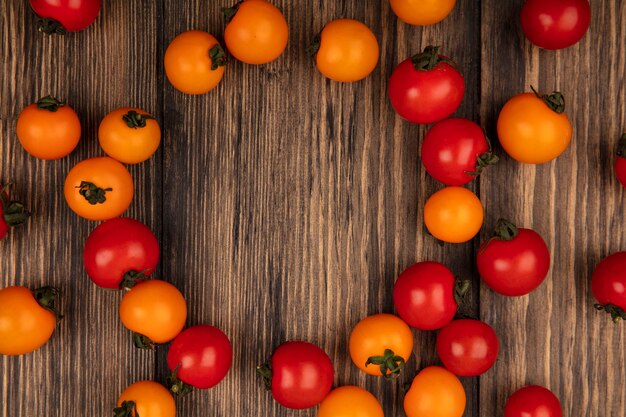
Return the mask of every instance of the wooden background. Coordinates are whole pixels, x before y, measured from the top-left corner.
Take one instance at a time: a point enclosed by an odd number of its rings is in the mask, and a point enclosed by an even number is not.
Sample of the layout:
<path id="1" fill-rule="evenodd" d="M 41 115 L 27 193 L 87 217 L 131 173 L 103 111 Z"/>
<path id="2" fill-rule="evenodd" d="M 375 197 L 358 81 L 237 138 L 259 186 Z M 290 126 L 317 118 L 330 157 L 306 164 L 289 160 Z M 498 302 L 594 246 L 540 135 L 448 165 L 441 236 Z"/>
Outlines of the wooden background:
<path id="1" fill-rule="evenodd" d="M 523 0 L 460 0 L 451 15 L 439 25 L 419 29 L 399 22 L 385 0 L 275 1 L 284 11 L 290 27 L 290 43 L 283 57 L 266 66 L 249 66 L 230 60 L 223 82 L 212 93 L 194 98 L 175 91 L 165 79 L 162 63 L 165 46 L 181 31 L 200 28 L 220 35 L 224 26 L 219 11 L 229 1 L 105 0 L 99 19 L 85 31 L 64 37 L 39 35 L 26 1 L 0 0 L 0 179 L 16 182 L 14 191 L 35 213 L 30 222 L 0 243 L 0 286 L 53 284 L 61 289 L 65 316 L 50 343 L 31 355 L 0 358 L 0 417 L 107 416 L 124 386 L 141 379 L 164 381 L 166 346 L 154 353 L 135 350 L 116 313 L 121 294 L 97 289 L 88 279 L 82 266 L 82 246 L 95 224 L 77 217 L 67 208 L 61 192 L 67 170 L 84 158 L 101 155 L 96 138 L 98 123 L 111 109 L 135 105 L 156 115 L 165 133 L 162 147 L 149 162 L 130 168 L 138 191 L 128 215 L 145 222 L 156 232 L 164 251 L 157 275 L 176 284 L 188 298 L 189 324 L 210 323 L 229 333 L 236 353 L 232 370 L 221 386 L 178 400 L 178 416 L 314 416 L 316 411 L 290 411 L 275 404 L 255 377 L 254 369 L 284 340 L 303 339 L 322 345 L 336 365 L 336 385 L 357 384 L 371 390 L 384 405 L 387 416 L 403 416 L 400 386 L 361 374 L 349 360 L 347 344 L 350 327 L 367 314 L 393 311 L 391 289 L 397 275 L 414 261 L 435 260 L 448 264 L 457 275 L 474 280 L 475 289 L 463 312 L 479 316 L 496 328 L 502 347 L 497 364 L 481 378 L 464 378 L 468 396 L 467 416 L 501 416 L 506 396 L 530 382 L 551 387 L 561 399 L 565 416 L 623 417 L 626 400 L 626 329 L 594 310 L 589 285 L 590 273 L 601 258 L 626 246 L 624 223 L 625 194 L 612 175 L 612 157 L 617 138 L 626 125 L 626 1 L 592 0 L 593 17 L 590 32 L 579 44 L 561 52 L 540 51 L 523 39 L 516 16 Z M 473 262 L 479 238 L 469 244 L 440 246 L 423 231 L 422 207 L 427 197 L 441 186 L 427 176 L 418 159 L 419 144 L 425 130 L 396 118 L 386 96 L 386 82 L 395 64 L 429 44 L 437 44 L 459 63 L 467 83 L 466 96 L 457 115 L 479 121 L 495 140 L 496 114 L 507 99 L 533 85 L 547 92 L 558 89 L 564 93 L 575 133 L 571 147 L 555 162 L 539 166 L 521 165 L 504 156 L 500 164 L 470 186 L 481 198 L 487 211 L 483 239 L 501 215 L 541 233 L 553 251 L 553 268 L 546 282 L 530 296 L 507 299 L 480 285 Z M 341 85 L 322 78 L 303 49 L 327 21 L 342 17 L 357 18 L 371 27 L 381 43 L 381 64 L 366 81 Z M 67 99 L 81 117 L 83 136 L 79 147 L 70 157 L 54 162 L 37 161 L 22 150 L 15 136 L 16 118 L 23 107 L 48 93 Z M 405 379 L 424 366 L 437 363 L 433 333 L 416 333 L 415 359 L 409 363 Z"/>

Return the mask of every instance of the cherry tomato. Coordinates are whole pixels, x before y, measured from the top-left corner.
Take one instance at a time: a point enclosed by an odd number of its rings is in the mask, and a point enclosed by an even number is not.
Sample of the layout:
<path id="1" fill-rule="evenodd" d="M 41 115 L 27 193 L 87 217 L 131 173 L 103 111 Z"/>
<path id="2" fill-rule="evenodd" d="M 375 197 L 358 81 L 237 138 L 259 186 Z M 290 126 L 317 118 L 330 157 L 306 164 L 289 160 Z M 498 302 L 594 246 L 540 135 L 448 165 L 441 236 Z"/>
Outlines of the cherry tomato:
<path id="1" fill-rule="evenodd" d="M 484 214 L 482 204 L 476 195 L 471 191 L 461 187 L 446 187 L 433 194 L 427 201 L 424 210 L 424 222 L 429 232 L 436 238 L 444 242 L 453 243 L 460 243 L 469 241 L 479 232 L 482 226 Z"/>
<path id="2" fill-rule="evenodd" d="M 83 257 L 85 268 L 90 279 L 97 285 L 103 288 L 117 289 L 132 287 L 135 281 L 151 274 L 157 266 L 160 252 L 158 241 L 150 229 L 141 222 L 127 218 L 116 218 L 104 222 L 95 228 L 86 240 Z"/>
<path id="3" fill-rule="evenodd" d="M 41 19 L 39 31 L 49 34 L 55 33 L 76 32 L 85 29 L 95 21 L 100 11 L 101 5 L 100 0 L 29 0 L 31 8 Z"/>
<path id="4" fill-rule="evenodd" d="M 113 410 L 114 417 L 176 417 L 176 408 L 174 399 L 167 389 L 160 384 L 152 381 L 139 381 L 127 387 L 120 396 L 117 403 L 118 407 Z"/>
<path id="5" fill-rule="evenodd" d="M 54 160 L 62 158 L 68 155 L 76 148 L 81 136 L 81 126 L 77 115 L 71 107 L 51 96 L 47 96 L 28 106 L 20 113 L 17 123 L 17 136 L 24 149 L 33 156 L 45 160 Z"/>
<path id="6" fill-rule="evenodd" d="M 591 10 L 588 0 L 527 0 L 521 10 L 521 24 L 524 34 L 532 43 L 541 48 L 552 50 L 563 49 L 578 43 L 588 30 L 591 18 Z"/>
<path id="7" fill-rule="evenodd" d="M 420 262 L 411 266 L 401 273 L 396 282 L 393 289 L 393 300 L 399 316 L 409 325 L 420 330 L 436 330 L 450 323 L 456 314 L 458 306 L 457 297 L 461 298 L 468 289 L 468 281 L 455 284 L 455 277 L 447 267 L 437 262 Z"/>
<path id="8" fill-rule="evenodd" d="M 565 103 L 562 94 L 557 91 L 550 95 L 540 95 L 536 93 L 525 93 L 517 95 L 508 101 L 500 112 L 497 123 L 497 130 L 501 145 L 512 158 L 520 162 L 534 164 L 540 164 L 548 162 L 556 158 L 565 151 L 571 142 L 572 134 L 572 127 L 565 112 Z"/>
<path id="9" fill-rule="evenodd" d="M 388 92 L 391 103 L 397 114 L 410 122 L 420 124 L 430 124 L 446 118 L 455 112 L 460 105 L 464 95 L 465 84 L 463 77 L 455 68 L 446 57 L 438 54 L 438 47 L 428 46 L 420 53 L 400 63 L 394 70 L 389 81 Z"/>
<path id="10" fill-rule="evenodd" d="M 317 417 L 384 417 L 383 409 L 378 400 L 369 392 L 359 387 L 353 386 L 343 386 L 333 390 L 321 403 Z"/>
<path id="11" fill-rule="evenodd" d="M 172 375 L 170 379 L 172 391 L 179 395 L 183 395 L 190 391 L 192 387 L 202 389 L 207 389 L 215 386 L 224 379 L 231 367 L 232 361 L 232 346 L 227 336 L 218 328 L 208 325 L 198 325 L 189 328 L 180 333 L 174 340 L 168 351 L 167 362 Z"/>
<path id="12" fill-rule="evenodd" d="M 8 190 L 11 184 L 7 184 L 3 186 L 0 183 L 0 240 L 2 240 L 6 235 L 11 227 L 22 225 L 28 218 L 31 214 L 27 211 L 22 203 L 18 201 L 10 200 L 9 197 Z"/>
<path id="13" fill-rule="evenodd" d="M 431 25 L 439 22 L 446 18 L 455 6 L 456 0 L 390 0 L 390 4 L 394 12 L 400 19 L 409 24 L 416 25 Z"/>
<path id="14" fill-rule="evenodd" d="M 521 296 L 529 293 L 538 287 L 545 279 L 550 268 L 550 253 L 544 240 L 538 233 L 530 229 L 518 228 L 507 220 L 500 219 L 497 224 L 494 236 L 480 246 L 477 257 L 477 263 L 478 271 L 484 282 L 495 291 L 501 294 L 509 296 Z"/>
<path id="15" fill-rule="evenodd" d="M 377 314 L 365 318 L 358 323 L 351 332 L 349 343 L 350 356 L 357 367 L 368 374 L 378 376 L 384 376 L 389 379 L 398 377 L 413 350 L 413 334 L 407 324 L 399 318 L 390 314 Z"/>
<path id="16" fill-rule="evenodd" d="M 504 413 L 504 417 L 562 417 L 562 411 L 559 399 L 548 389 L 540 386 L 532 385 L 521 388 L 509 397 L 505 405 Z"/>
<path id="17" fill-rule="evenodd" d="M 54 307 L 57 290 L 51 287 L 43 287 L 32 292 L 27 288 L 19 286 L 12 286 L 0 290 L 0 355 L 20 355 L 29 353 L 41 347 L 51 338 L 57 323 L 57 318 L 61 317 Z"/>
<path id="18" fill-rule="evenodd" d="M 257 371 L 264 381 L 267 388 L 271 390 L 274 399 L 283 406 L 293 409 L 304 409 L 312 407 L 320 403 L 329 393 L 333 383 L 334 375 L 334 370 L 329 357 L 322 349 L 310 343 L 299 341 L 285 342 L 275 350 L 269 363 L 257 367 Z"/>
<path id="19" fill-rule="evenodd" d="M 207 32 L 194 30 L 181 33 L 169 45 L 165 53 L 164 62 L 166 75 L 171 84 L 181 92 L 189 94 L 203 94 L 209 92 L 218 85 L 224 76 L 226 57 L 225 53 L 216 38 Z"/>
<path id="20" fill-rule="evenodd" d="M 624 133 L 621 138 L 618 145 L 617 154 L 615 164 L 615 169 L 617 177 L 622 186 L 626 187 L 626 133 Z"/>
<path id="21" fill-rule="evenodd" d="M 148 159 L 156 152 L 161 140 L 161 130 L 157 121 L 149 114 L 143 110 L 135 108 L 120 108 L 108 114 L 102 121 L 99 127 L 98 134 L 100 145 L 106 154 L 122 163 L 133 164 L 142 162 Z"/>
<path id="22" fill-rule="evenodd" d="M 613 320 L 617 323 L 621 319 L 626 321 L 626 252 L 617 252 L 602 260 L 597 266 L 592 275 L 592 279 L 591 288 L 594 296 L 598 302 L 595 306 L 598 310 L 603 310 L 610 314 Z"/>
<path id="23" fill-rule="evenodd" d="M 152 348 L 152 344 L 162 344 L 174 339 L 183 329 L 187 315 L 187 309 L 184 297 L 177 288 L 170 284 L 161 280 L 149 280 L 139 282 L 123 296 L 119 310 L 120 318 L 125 327 L 134 332 L 134 345 L 139 348 Z"/>
<path id="24" fill-rule="evenodd" d="M 464 412 L 466 404 L 466 395 L 463 386 L 457 377 L 449 371 L 441 367 L 436 366 L 432 366 L 424 369 L 415 377 L 404 399 L 404 409 L 407 417 L 461 417 Z"/>
<path id="25" fill-rule="evenodd" d="M 122 164 L 109 157 L 98 157 L 84 160 L 73 167 L 67 175 L 64 186 L 65 198 L 70 208 L 80 216 L 90 220 L 107 220 L 119 216 L 126 211 L 132 201 L 134 190 L 133 182 L 129 172 Z"/>
<path id="26" fill-rule="evenodd" d="M 438 355 L 445 367 L 456 375 L 461 376 L 479 376 L 491 368 L 497 359 L 499 348 L 499 342 L 496 334 L 492 327 L 485 323 L 478 320 L 466 319 L 453 321 L 441 329 L 437 337 L 436 347 Z"/>
<path id="27" fill-rule="evenodd" d="M 483 130 L 475 123 L 469 120 L 460 118 L 442 120 L 430 128 L 423 140 L 421 150 L 421 160 L 426 170 L 434 179 L 447 185 L 457 186 L 467 184 L 478 176 L 485 167 L 497 163 L 498 157 L 492 153 L 490 144 L 486 138 Z"/>
<path id="28" fill-rule="evenodd" d="M 225 11 L 225 16 L 228 23 L 224 33 L 224 39 L 228 50 L 237 60 L 250 64 L 265 64 L 277 59 L 285 50 L 288 40 L 288 28 L 287 23 L 281 11 L 275 6 L 264 0 L 246 0 Z"/>
<path id="29" fill-rule="evenodd" d="M 375 69 L 379 59 L 379 47 L 376 37 L 368 27 L 359 21 L 348 19 L 337 19 L 327 24 L 309 48 L 309 52 L 315 55 L 315 59 L 318 70 L 326 77 L 338 82 L 352 82 L 364 79 Z"/>

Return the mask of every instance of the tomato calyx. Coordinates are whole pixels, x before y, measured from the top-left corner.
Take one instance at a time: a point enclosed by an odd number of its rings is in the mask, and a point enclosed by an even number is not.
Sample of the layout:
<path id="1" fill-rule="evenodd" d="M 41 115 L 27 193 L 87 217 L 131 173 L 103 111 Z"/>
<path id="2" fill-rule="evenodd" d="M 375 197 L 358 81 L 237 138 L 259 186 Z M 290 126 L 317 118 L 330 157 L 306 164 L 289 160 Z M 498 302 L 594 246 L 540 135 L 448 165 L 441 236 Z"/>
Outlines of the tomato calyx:
<path id="1" fill-rule="evenodd" d="M 181 364 L 178 364 L 176 367 L 167 378 L 166 381 L 167 385 L 170 389 L 170 391 L 178 397 L 182 397 L 189 394 L 193 391 L 193 386 L 190 385 L 184 382 L 177 377 L 177 374 Z"/>
<path id="2" fill-rule="evenodd" d="M 64 317 L 55 306 L 55 302 L 59 291 L 55 288 L 50 286 L 46 286 L 44 287 L 38 288 L 33 291 L 33 295 L 38 304 L 43 308 L 49 311 L 55 315 L 57 323 Z"/>
<path id="3" fill-rule="evenodd" d="M 155 118 L 148 114 L 140 114 L 134 110 L 130 110 L 124 115 L 122 117 L 123 120 L 129 128 L 137 129 L 138 128 L 144 128 L 147 124 L 147 120 L 155 120 Z"/>
<path id="4" fill-rule="evenodd" d="M 616 154 L 619 157 L 626 158 L 626 133 L 623 133 L 618 143 Z"/>
<path id="5" fill-rule="evenodd" d="M 309 56 L 314 58 L 317 54 L 321 45 L 321 34 L 317 34 L 306 48 L 306 52 Z"/>
<path id="6" fill-rule="evenodd" d="M 42 110 L 46 110 L 52 112 L 56 112 L 59 108 L 64 107 L 66 103 L 50 95 L 48 95 L 39 99 L 36 103 L 38 109 Z"/>
<path id="7" fill-rule="evenodd" d="M 133 343 L 135 347 L 139 349 L 150 350 L 154 351 L 155 349 L 155 343 L 146 336 L 135 332 L 133 332 Z"/>
<path id="8" fill-rule="evenodd" d="M 453 291 L 453 295 L 457 306 L 460 306 L 463 302 L 466 296 L 471 288 L 471 281 L 467 280 L 456 280 L 454 286 Z"/>
<path id="9" fill-rule="evenodd" d="M 113 191 L 113 188 L 99 188 L 94 184 L 90 182 L 86 181 L 81 181 L 80 185 L 75 188 L 79 188 L 79 193 L 92 205 L 103 204 L 106 200 L 106 192 Z"/>
<path id="10" fill-rule="evenodd" d="M 621 319 L 626 321 L 626 311 L 618 306 L 611 304 L 604 304 L 606 305 L 598 304 L 594 304 L 594 307 L 599 311 L 604 311 L 610 315 L 614 323 L 619 323 Z"/>
<path id="11" fill-rule="evenodd" d="M 22 225 L 31 215 L 31 213 L 27 211 L 22 203 L 17 201 L 8 200 L 8 190 L 12 183 L 8 183 L 1 188 L 0 189 L 0 202 L 2 205 L 0 212 L 5 222 L 11 227 Z"/>
<path id="12" fill-rule="evenodd" d="M 64 26 L 58 21 L 54 19 L 50 18 L 43 18 L 39 17 L 37 23 L 39 32 L 49 35 L 57 34 L 60 35 L 65 35 L 67 32 Z"/>
<path id="13" fill-rule="evenodd" d="M 554 90 L 552 94 L 539 94 L 531 84 L 531 89 L 537 98 L 539 98 L 544 101 L 549 108 L 558 114 L 562 114 L 565 110 L 565 100 L 563 95 L 559 92 Z"/>
<path id="14" fill-rule="evenodd" d="M 119 285 L 119 289 L 128 291 L 132 289 L 138 282 L 147 280 L 152 279 L 144 274 L 149 270 L 138 271 L 134 270 L 130 270 L 124 274 L 122 280 Z"/>
<path id="15" fill-rule="evenodd" d="M 411 57 L 412 64 L 417 71 L 430 71 L 432 70 L 441 63 L 447 63 L 454 66 L 454 62 L 449 59 L 438 54 L 440 46 L 434 46 L 430 45 L 425 47 L 423 51 Z"/>
<path id="16" fill-rule="evenodd" d="M 225 65 L 226 61 L 226 54 L 223 48 L 219 44 L 215 44 L 209 51 L 209 56 L 211 60 L 212 64 L 211 66 L 211 70 L 215 70 L 219 67 Z"/>
<path id="17" fill-rule="evenodd" d="M 257 374 L 262 380 L 267 391 L 271 390 L 271 384 L 273 373 L 272 369 L 269 363 L 264 363 L 266 364 L 258 365 L 256 368 L 256 372 Z"/>
<path id="18" fill-rule="evenodd" d="M 518 229 L 513 223 L 506 219 L 500 218 L 497 222 L 494 232 L 494 238 L 505 241 L 510 241 L 514 239 L 518 234 Z"/>
<path id="19" fill-rule="evenodd" d="M 226 23 L 230 23 L 236 14 L 239 8 L 239 7 L 243 2 L 244 1 L 240 1 L 231 7 L 223 7 L 222 9 L 222 13 L 226 22 Z"/>
<path id="20" fill-rule="evenodd" d="M 136 410 L 136 403 L 133 401 L 123 401 L 121 406 L 117 407 L 113 409 L 113 417 L 140 417 Z"/>
<path id="21" fill-rule="evenodd" d="M 367 359 L 365 366 L 372 364 L 380 367 L 380 371 L 383 377 L 388 380 L 396 379 L 400 374 L 405 365 L 405 359 L 397 355 L 390 349 L 385 349 L 384 354 L 379 356 L 372 356 Z"/>

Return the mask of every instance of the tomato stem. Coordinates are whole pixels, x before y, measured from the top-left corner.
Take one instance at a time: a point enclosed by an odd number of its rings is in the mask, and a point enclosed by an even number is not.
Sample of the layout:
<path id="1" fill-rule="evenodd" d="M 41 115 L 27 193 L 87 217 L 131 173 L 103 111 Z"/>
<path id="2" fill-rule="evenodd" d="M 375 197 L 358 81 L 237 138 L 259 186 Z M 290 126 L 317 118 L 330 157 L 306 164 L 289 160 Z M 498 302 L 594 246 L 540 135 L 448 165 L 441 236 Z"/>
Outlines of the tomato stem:
<path id="1" fill-rule="evenodd" d="M 616 151 L 617 156 L 624 158 L 626 158 L 626 133 L 623 133 L 618 143 L 617 152 Z"/>
<path id="2" fill-rule="evenodd" d="M 39 99 L 36 103 L 38 109 L 43 110 L 47 110 L 51 112 L 56 112 L 59 108 L 64 107 L 66 103 L 50 95 L 48 95 Z"/>
<path id="3" fill-rule="evenodd" d="M 505 241 L 510 241 L 514 239 L 518 234 L 518 228 L 511 222 L 505 219 L 499 218 L 497 222 L 494 232 L 494 238 Z"/>
<path id="4" fill-rule="evenodd" d="M 171 392 L 179 398 L 189 394 L 193 391 L 193 387 L 179 379 L 177 376 L 178 371 L 181 365 L 179 363 L 176 367 L 167 378 L 166 382 L 169 387 Z"/>
<path id="5" fill-rule="evenodd" d="M 136 409 L 136 403 L 133 401 L 123 401 L 120 407 L 113 408 L 114 417 L 140 417 Z"/>
<path id="6" fill-rule="evenodd" d="M 236 4 L 229 8 L 230 7 L 223 7 L 222 9 L 222 13 L 226 22 L 227 23 L 231 23 L 229 22 L 233 19 L 237 12 L 239 7 L 243 1 L 240 1 L 236 3 Z"/>
<path id="7" fill-rule="evenodd" d="M 58 290 L 56 288 L 49 286 L 34 289 L 33 294 L 35 299 L 41 307 L 51 312 L 55 315 L 57 323 L 58 322 L 64 317 L 55 306 L 56 299 L 58 294 Z"/>
<path id="8" fill-rule="evenodd" d="M 271 390 L 271 383 L 273 372 L 269 363 L 265 363 L 256 367 L 256 372 L 257 374 L 262 380 L 267 391 Z"/>
<path id="9" fill-rule="evenodd" d="M 219 44 L 215 44 L 209 51 L 209 56 L 212 61 L 211 70 L 215 70 L 219 67 L 225 65 L 226 61 L 226 54 L 223 48 Z"/>
<path id="10" fill-rule="evenodd" d="M 466 296 L 469 292 L 471 288 L 471 281 L 467 280 L 457 280 L 455 283 L 453 291 L 454 291 L 454 298 L 458 308 L 462 304 Z"/>
<path id="11" fill-rule="evenodd" d="M 119 290 L 129 290 L 133 288 L 138 282 L 145 280 L 149 280 L 152 278 L 144 274 L 149 271 L 148 269 L 141 271 L 131 270 L 125 273 L 119 286 Z"/>
<path id="12" fill-rule="evenodd" d="M 445 57 L 438 54 L 440 46 L 434 46 L 430 45 L 425 47 L 423 51 L 411 57 L 412 62 L 414 67 L 417 71 L 429 71 L 433 70 L 436 66 L 443 62 L 455 66 L 455 63 L 451 60 Z"/>
<path id="13" fill-rule="evenodd" d="M 151 350 L 155 350 L 155 343 L 146 336 L 135 332 L 133 332 L 133 343 L 136 348 L 140 349 Z"/>
<path id="14" fill-rule="evenodd" d="M 396 379 L 400 374 L 405 365 L 405 359 L 397 355 L 390 349 L 385 349 L 384 354 L 379 356 L 371 356 L 366 360 L 365 367 L 371 364 L 380 366 L 380 371 L 383 377 L 388 380 Z"/>
<path id="15" fill-rule="evenodd" d="M 559 114 L 563 113 L 565 110 L 565 101 L 564 97 L 561 93 L 557 91 L 553 91 L 553 93 L 549 95 L 545 94 L 539 94 L 531 84 L 531 89 L 536 96 L 544 101 L 549 108 Z"/>
<path id="16" fill-rule="evenodd" d="M 129 128 L 137 129 L 138 128 L 144 128 L 147 124 L 147 120 L 156 120 L 154 117 L 148 114 L 140 114 L 134 110 L 130 110 L 124 115 L 122 117 L 123 120 Z"/>
<path id="17" fill-rule="evenodd" d="M 310 57 L 315 57 L 318 52 L 321 45 L 321 35 L 317 34 L 313 39 L 311 43 L 307 46 L 305 52 L 306 50 L 307 55 L 312 56 Z"/>
<path id="18" fill-rule="evenodd" d="M 66 30 L 60 22 L 54 19 L 50 18 L 43 18 L 39 17 L 38 20 L 38 31 L 42 33 L 49 35 L 56 34 L 60 35 L 64 35 L 68 32 Z"/>
<path id="19" fill-rule="evenodd" d="M 0 188 L 0 202 L 2 205 L 2 209 L 1 213 L 5 222 L 10 226 L 13 227 L 23 224 L 31 215 L 31 213 L 27 211 L 21 202 L 9 200 L 7 199 L 8 193 L 11 183 L 8 183 Z"/>
<path id="20" fill-rule="evenodd" d="M 106 192 L 113 191 L 113 188 L 99 188 L 94 184 L 90 182 L 85 181 L 81 181 L 80 185 L 76 187 L 80 189 L 79 193 L 92 205 L 103 204 L 106 200 Z"/>
<path id="21" fill-rule="evenodd" d="M 604 311 L 610 315 L 614 323 L 618 323 L 622 320 L 626 320 L 626 311 L 618 306 L 611 304 L 604 304 L 606 305 L 598 304 L 594 304 L 595 308 L 600 311 Z"/>

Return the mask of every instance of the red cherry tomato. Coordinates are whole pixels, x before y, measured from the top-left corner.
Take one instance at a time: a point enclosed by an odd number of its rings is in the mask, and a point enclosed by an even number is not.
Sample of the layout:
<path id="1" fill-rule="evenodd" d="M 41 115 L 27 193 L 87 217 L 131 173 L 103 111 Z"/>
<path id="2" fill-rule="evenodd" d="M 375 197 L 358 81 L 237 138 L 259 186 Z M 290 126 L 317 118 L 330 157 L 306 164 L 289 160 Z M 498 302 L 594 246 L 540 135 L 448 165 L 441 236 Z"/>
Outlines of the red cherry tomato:
<path id="1" fill-rule="evenodd" d="M 85 268 L 90 279 L 97 285 L 103 288 L 117 289 L 124 287 L 130 288 L 137 279 L 151 274 L 157 266 L 160 252 L 158 241 L 150 229 L 141 222 L 127 218 L 116 218 L 104 222 L 94 229 L 86 240 L 83 257 Z"/>
<path id="2" fill-rule="evenodd" d="M 463 98 L 465 85 L 463 76 L 450 64 L 448 59 L 438 53 L 438 47 L 427 46 L 424 51 L 400 63 L 394 70 L 389 81 L 388 93 L 392 105 L 398 115 L 413 123 L 422 124 L 433 123 L 446 118 L 457 110 Z"/>
<path id="3" fill-rule="evenodd" d="M 495 164 L 499 158 L 491 152 L 490 145 L 481 127 L 472 121 L 461 118 L 451 118 L 439 122 L 430 128 L 423 140 L 421 150 L 421 160 L 427 172 L 436 180 L 446 185 L 457 186 L 466 184 L 473 180 L 485 167 Z"/>
<path id="4" fill-rule="evenodd" d="M 624 133 L 621 138 L 618 145 L 617 154 L 615 164 L 615 169 L 617 177 L 620 183 L 626 188 L 626 133 Z"/>
<path id="5" fill-rule="evenodd" d="M 40 30 L 46 33 L 62 33 L 66 31 L 71 32 L 81 31 L 93 23 L 96 19 L 100 11 L 101 4 L 101 0 L 30 0 L 30 5 L 33 10 L 42 20 Z"/>
<path id="6" fill-rule="evenodd" d="M 532 385 L 521 388 L 509 397 L 505 405 L 504 413 L 504 417 L 562 417 L 562 411 L 559 399 L 548 389 L 540 386 Z"/>
<path id="7" fill-rule="evenodd" d="M 496 334 L 492 327 L 485 323 L 478 320 L 466 319 L 453 321 L 441 329 L 437 337 L 436 348 L 439 357 L 446 368 L 458 376 L 477 376 L 482 374 L 492 367 L 497 358 L 499 349 L 499 342 Z"/>
<path id="8" fill-rule="evenodd" d="M 6 235 L 11 227 L 17 226 L 23 224 L 28 218 L 30 214 L 25 208 L 23 204 L 17 201 L 9 200 L 8 189 L 11 184 L 7 184 L 2 187 L 0 183 L 0 240 L 2 240 Z"/>
<path id="9" fill-rule="evenodd" d="M 604 310 L 611 315 L 612 319 L 617 322 L 621 319 L 626 321 L 626 252 L 618 252 L 609 256 L 601 261 L 593 272 L 591 286 L 593 294 L 599 304 L 595 305 L 597 309 Z"/>
<path id="10" fill-rule="evenodd" d="M 588 0 L 527 0 L 521 10 L 521 24 L 524 34 L 532 43 L 541 48 L 552 50 L 562 49 L 573 45 L 580 41 L 589 28 L 591 17 L 591 10 Z"/>
<path id="11" fill-rule="evenodd" d="M 284 343 L 275 350 L 272 356 L 270 364 L 262 365 L 256 369 L 264 380 L 268 389 L 270 389 L 275 400 L 285 407 L 293 409 L 306 409 L 321 403 L 328 394 L 332 386 L 334 377 L 334 370 L 329 357 L 322 349 L 310 343 L 298 341 Z"/>
<path id="12" fill-rule="evenodd" d="M 171 390 L 178 395 L 183 395 L 193 387 L 201 389 L 207 389 L 213 387 L 222 381 L 229 371 L 232 363 L 232 348 L 228 337 L 218 328 L 208 325 L 198 325 L 189 328 L 180 333 L 174 340 L 169 349 L 167 359 L 168 366 L 172 373 L 172 385 Z"/>
<path id="13" fill-rule="evenodd" d="M 504 219 L 500 219 L 496 227 L 495 236 L 481 245 L 477 257 L 478 272 L 486 284 L 495 291 L 501 294 L 509 296 L 521 296 L 529 293 L 539 286 L 547 276 L 550 266 L 550 253 L 544 240 L 538 233 L 530 229 L 518 228 Z"/>
<path id="14" fill-rule="evenodd" d="M 437 262 L 419 262 L 404 270 L 395 283 L 393 291 L 393 300 L 399 316 L 409 325 L 420 330 L 433 330 L 438 329 L 451 322 L 457 311 L 458 305 L 455 296 L 455 292 L 461 295 L 467 290 L 467 281 L 456 286 L 454 275 L 446 266 Z"/>

